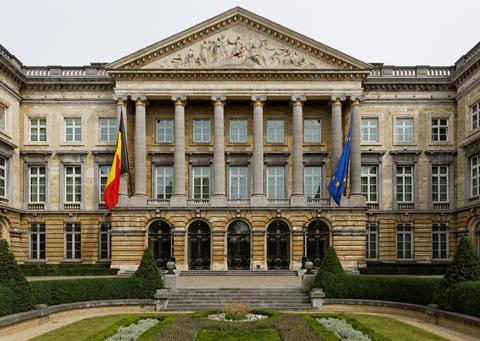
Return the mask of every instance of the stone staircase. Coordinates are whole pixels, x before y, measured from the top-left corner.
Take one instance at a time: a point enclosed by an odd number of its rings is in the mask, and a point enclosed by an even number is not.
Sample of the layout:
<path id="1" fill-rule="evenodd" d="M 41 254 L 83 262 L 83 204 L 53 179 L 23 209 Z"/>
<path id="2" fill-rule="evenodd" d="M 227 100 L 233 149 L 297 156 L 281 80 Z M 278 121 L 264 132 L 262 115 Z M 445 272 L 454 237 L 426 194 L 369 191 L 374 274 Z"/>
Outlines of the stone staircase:
<path id="1" fill-rule="evenodd" d="M 189 270 L 187 271 L 181 271 L 179 276 L 241 276 L 298 276 L 298 272 L 294 270 L 273 270 L 267 271 L 245 270 L 231 270 L 227 271 L 205 270 Z"/>

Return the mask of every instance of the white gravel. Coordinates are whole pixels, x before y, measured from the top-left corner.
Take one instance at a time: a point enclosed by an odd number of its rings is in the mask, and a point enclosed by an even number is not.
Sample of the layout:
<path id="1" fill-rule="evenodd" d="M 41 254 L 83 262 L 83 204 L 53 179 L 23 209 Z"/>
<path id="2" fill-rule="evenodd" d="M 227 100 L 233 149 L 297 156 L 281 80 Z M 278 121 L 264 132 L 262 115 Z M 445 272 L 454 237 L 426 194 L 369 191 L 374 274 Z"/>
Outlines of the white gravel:
<path id="1" fill-rule="evenodd" d="M 255 321 L 264 319 L 268 318 L 268 316 L 259 314 L 247 313 L 245 316 L 246 318 L 242 320 L 229 320 L 225 318 L 225 313 L 219 313 L 217 314 L 212 314 L 207 316 L 208 319 L 212 320 L 230 322 L 242 322 Z"/>

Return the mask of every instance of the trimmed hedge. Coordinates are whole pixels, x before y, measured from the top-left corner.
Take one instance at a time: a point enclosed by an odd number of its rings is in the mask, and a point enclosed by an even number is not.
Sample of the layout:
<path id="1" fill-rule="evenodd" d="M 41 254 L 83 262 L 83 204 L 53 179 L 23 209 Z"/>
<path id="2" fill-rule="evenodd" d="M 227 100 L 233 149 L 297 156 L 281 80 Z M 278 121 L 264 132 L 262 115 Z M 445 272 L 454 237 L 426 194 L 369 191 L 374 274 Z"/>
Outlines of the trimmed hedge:
<path id="1" fill-rule="evenodd" d="M 469 281 L 460 283 L 454 286 L 450 291 L 448 299 L 448 304 L 452 311 L 480 317 L 480 281 Z"/>
<path id="2" fill-rule="evenodd" d="M 423 264 L 413 263 L 414 264 L 404 263 L 406 264 L 399 263 L 368 262 L 366 268 L 360 268 L 359 270 L 361 275 L 410 275 L 419 276 L 444 275 L 451 264 L 446 262 L 446 263 Z"/>
<path id="3" fill-rule="evenodd" d="M 2 285 L 0 283 L 0 316 L 2 316 L 12 314 L 16 312 L 14 309 L 14 297 L 12 292 L 8 286 Z"/>
<path id="4" fill-rule="evenodd" d="M 119 269 L 111 268 L 109 264 L 37 264 L 27 263 L 19 266 L 25 276 L 81 276 L 92 275 L 96 276 L 105 275 L 116 275 Z"/>

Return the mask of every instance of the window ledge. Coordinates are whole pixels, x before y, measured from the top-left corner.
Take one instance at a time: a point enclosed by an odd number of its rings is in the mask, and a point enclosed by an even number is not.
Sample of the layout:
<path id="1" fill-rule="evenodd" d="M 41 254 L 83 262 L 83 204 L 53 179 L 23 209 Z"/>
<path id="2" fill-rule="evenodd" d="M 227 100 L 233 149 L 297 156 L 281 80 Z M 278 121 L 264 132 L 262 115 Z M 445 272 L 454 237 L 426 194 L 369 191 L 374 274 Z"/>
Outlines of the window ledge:
<path id="1" fill-rule="evenodd" d="M 116 145 L 116 141 L 112 142 L 98 142 L 97 141 L 96 146 L 112 146 Z"/>
<path id="2" fill-rule="evenodd" d="M 64 142 L 59 145 L 61 146 L 74 146 L 83 147 L 86 145 L 82 142 Z"/>
<path id="3" fill-rule="evenodd" d="M 80 259 L 65 259 L 60 263 L 69 263 L 67 264 L 76 263 L 82 263 L 82 260 Z"/>
<path id="4" fill-rule="evenodd" d="M 46 259 L 32 259 L 28 258 L 26 262 L 23 263 L 26 264 L 45 264 L 47 263 Z"/>
<path id="5" fill-rule="evenodd" d="M 30 141 L 24 144 L 25 147 L 34 146 L 36 147 L 41 146 L 49 146 L 49 143 L 47 141 L 37 142 L 32 142 Z"/>

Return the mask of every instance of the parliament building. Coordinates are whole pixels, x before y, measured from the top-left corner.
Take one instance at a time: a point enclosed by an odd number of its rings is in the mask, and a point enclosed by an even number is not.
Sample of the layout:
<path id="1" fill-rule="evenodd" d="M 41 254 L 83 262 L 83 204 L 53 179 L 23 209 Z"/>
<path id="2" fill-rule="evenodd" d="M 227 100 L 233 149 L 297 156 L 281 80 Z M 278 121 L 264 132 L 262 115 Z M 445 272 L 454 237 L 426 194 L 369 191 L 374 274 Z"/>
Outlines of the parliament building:
<path id="1" fill-rule="evenodd" d="M 451 262 L 461 236 L 467 236 L 480 251 L 480 42 L 451 66 L 397 66 L 363 62 L 239 7 L 233 9 L 111 63 L 92 63 L 86 66 L 27 66 L 0 45 L 0 239 L 7 239 L 19 263 L 109 263 L 111 267 L 130 272 L 136 268 L 146 247 L 150 247 L 161 268 L 172 258 L 179 270 L 300 270 L 308 258 L 317 268 L 328 246 L 334 246 L 344 267 L 352 272 L 374 263 L 397 264 L 438 264 Z M 115 150 L 120 116 L 125 120 L 130 173 L 121 175 L 119 203 L 112 211 L 106 210 L 102 194 Z M 342 152 L 351 121 L 352 131 L 348 182 L 339 206 L 331 199 L 327 188 Z"/>

